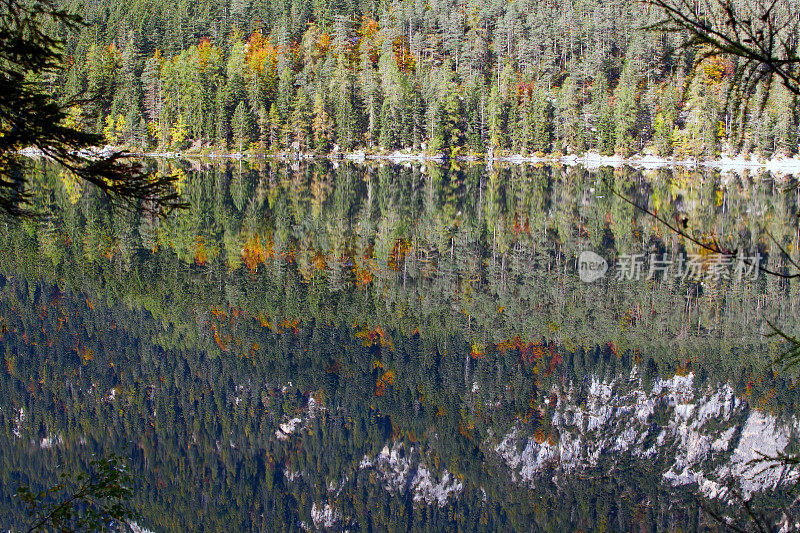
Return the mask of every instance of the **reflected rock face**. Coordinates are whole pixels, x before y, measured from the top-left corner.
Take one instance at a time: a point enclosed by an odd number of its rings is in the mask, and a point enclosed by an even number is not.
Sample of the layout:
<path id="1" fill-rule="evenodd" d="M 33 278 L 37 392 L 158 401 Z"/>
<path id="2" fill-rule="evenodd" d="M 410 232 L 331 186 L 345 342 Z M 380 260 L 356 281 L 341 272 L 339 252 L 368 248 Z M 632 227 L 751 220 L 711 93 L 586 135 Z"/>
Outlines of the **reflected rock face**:
<path id="1" fill-rule="evenodd" d="M 727 488 L 731 482 L 747 499 L 755 492 L 774 490 L 781 484 L 790 484 L 796 480 L 798 474 L 773 460 L 758 461 L 782 453 L 800 428 L 796 419 L 780 421 L 772 414 L 749 408 L 748 404 L 735 396 L 730 384 L 696 389 L 693 384 L 694 374 L 678 375 L 666 380 L 657 379 L 649 392 L 644 391 L 635 368 L 629 378 L 602 382 L 594 378 L 578 387 L 571 385 L 555 411 L 552 422 L 559 434 L 558 442 L 539 442 L 534 438 L 524 438 L 517 429 L 505 435 L 493 448 L 511 470 L 515 481 L 535 484 L 541 474 L 553 468 L 566 474 L 616 466 L 622 461 L 650 462 L 665 483 L 676 486 L 690 485 L 707 497 L 734 501 Z M 584 396 L 579 406 L 575 400 Z"/>

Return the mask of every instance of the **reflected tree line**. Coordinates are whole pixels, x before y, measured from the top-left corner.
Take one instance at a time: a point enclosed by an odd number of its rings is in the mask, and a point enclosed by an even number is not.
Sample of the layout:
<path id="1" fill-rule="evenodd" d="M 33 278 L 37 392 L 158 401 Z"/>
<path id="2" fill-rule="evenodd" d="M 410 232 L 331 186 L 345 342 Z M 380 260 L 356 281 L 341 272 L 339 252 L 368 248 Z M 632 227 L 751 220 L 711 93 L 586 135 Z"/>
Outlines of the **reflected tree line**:
<path id="1" fill-rule="evenodd" d="M 186 212 L 166 219 L 120 211 L 103 211 L 100 200 L 53 174 L 39 184 L 43 220 L 9 228 L 13 242 L 18 231 L 32 238 L 27 249 L 48 259 L 37 266 L 37 274 L 68 280 L 80 272 L 83 283 L 99 269 L 120 280 L 137 273 L 144 283 L 154 286 L 185 281 L 221 286 L 226 299 L 215 303 L 219 308 L 242 307 L 252 314 L 306 319 L 295 301 L 305 291 L 325 297 L 351 295 L 364 303 L 347 312 L 347 322 L 363 322 L 365 306 L 374 308 L 392 329 L 419 329 L 429 336 L 461 329 L 474 341 L 492 345 L 516 336 L 528 339 L 547 337 L 578 345 L 621 340 L 608 335 L 624 330 L 625 339 L 643 349 L 656 338 L 689 340 L 741 338 L 761 337 L 765 318 L 796 310 L 789 298 L 797 281 L 759 277 L 711 276 L 712 258 L 707 258 L 699 279 L 679 279 L 667 274 L 647 279 L 652 254 L 673 260 L 707 252 L 673 234 L 670 230 L 612 194 L 610 186 L 663 215 L 684 217 L 699 240 L 717 238 L 750 257 L 761 256 L 761 265 L 778 271 L 789 266 L 775 242 L 788 251 L 799 246 L 797 228 L 791 223 L 797 212 L 796 181 L 768 176 L 733 177 L 690 172 L 652 171 L 515 166 L 502 169 L 374 166 L 315 164 L 289 166 L 281 164 L 178 165 L 161 161 L 161 172 L 181 175 L 178 185 L 190 207 Z M 582 250 L 595 250 L 611 264 L 604 283 L 583 284 L 576 275 L 576 258 Z M 286 289 L 288 298 L 262 302 L 251 297 L 255 287 L 229 288 L 243 278 L 260 283 L 265 278 L 283 287 L 290 281 L 307 286 L 302 290 Z M 621 260 L 636 253 L 642 255 L 641 280 L 618 280 Z"/>

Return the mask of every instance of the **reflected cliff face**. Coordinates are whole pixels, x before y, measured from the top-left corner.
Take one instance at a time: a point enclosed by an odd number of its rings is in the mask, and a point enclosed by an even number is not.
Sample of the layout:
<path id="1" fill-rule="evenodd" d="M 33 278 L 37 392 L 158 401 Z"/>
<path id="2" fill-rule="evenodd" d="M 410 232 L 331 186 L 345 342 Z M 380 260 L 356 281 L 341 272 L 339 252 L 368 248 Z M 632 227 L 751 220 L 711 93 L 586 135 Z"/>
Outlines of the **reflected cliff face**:
<path id="1" fill-rule="evenodd" d="M 24 510 L 12 499 L 15 478 L 46 484 L 54 463 L 78 470 L 93 453 L 125 452 L 139 474 L 136 505 L 147 528 L 364 528 L 525 528 L 561 523 L 586 529 L 697 524 L 702 498 L 736 512 L 738 495 L 755 498 L 767 512 L 781 503 L 793 474 L 754 468 L 749 459 L 794 449 L 796 394 L 791 378 L 769 364 L 782 348 L 768 333 L 767 319 L 795 326 L 797 282 L 763 274 L 788 266 L 780 251 L 797 249 L 797 183 L 782 177 L 547 167 L 459 168 L 263 163 L 259 166 L 152 161 L 154 171 L 176 174 L 190 209 L 165 218 L 111 210 L 91 191 L 82 191 L 53 168 L 43 167 L 36 183 L 36 201 L 45 217 L 0 226 L 0 318 L 5 364 L 0 395 L 4 481 L 0 496 L 9 527 L 24 520 Z M 700 241 L 718 240 L 739 254 L 731 260 L 709 254 L 614 194 L 614 190 L 688 229 Z"/>

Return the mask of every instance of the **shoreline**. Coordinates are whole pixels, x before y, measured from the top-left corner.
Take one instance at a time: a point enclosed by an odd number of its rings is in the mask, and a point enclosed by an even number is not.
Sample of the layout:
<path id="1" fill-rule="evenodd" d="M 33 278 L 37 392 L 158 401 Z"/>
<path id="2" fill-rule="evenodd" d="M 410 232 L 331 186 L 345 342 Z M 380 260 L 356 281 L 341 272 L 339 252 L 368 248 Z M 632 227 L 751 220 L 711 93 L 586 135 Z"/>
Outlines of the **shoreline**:
<path id="1" fill-rule="evenodd" d="M 395 164 L 418 163 L 434 163 L 443 164 L 449 161 L 484 164 L 490 167 L 496 164 L 536 164 L 574 166 L 580 165 L 590 170 L 606 167 L 618 168 L 625 166 L 648 170 L 667 168 L 680 168 L 702 170 L 718 170 L 722 172 L 741 172 L 747 170 L 764 170 L 774 173 L 800 175 L 800 155 L 792 157 L 775 157 L 765 160 L 759 160 L 751 156 L 740 155 L 733 157 L 725 155 L 713 160 L 684 159 L 668 158 L 650 155 L 635 155 L 627 158 L 617 155 L 608 156 L 592 152 L 588 152 L 580 156 L 559 154 L 526 156 L 520 154 L 496 156 L 458 155 L 451 159 L 441 154 L 432 155 L 416 152 L 397 151 L 387 154 L 368 154 L 363 151 L 325 154 L 284 152 L 256 154 L 251 153 L 223 152 L 200 153 L 193 151 L 129 151 L 130 156 L 169 159 L 225 159 L 249 161 L 270 159 L 282 161 L 310 161 L 323 159 L 364 163 L 368 161 L 387 162 Z M 81 154 L 90 157 L 102 157 L 126 149 L 109 145 L 101 148 L 83 150 Z M 44 155 L 37 148 L 28 148 L 18 151 L 22 156 L 37 157 Z"/>
<path id="2" fill-rule="evenodd" d="M 649 170 L 665 168 L 679 168 L 703 170 L 718 170 L 722 172 L 741 172 L 747 170 L 764 170 L 775 173 L 800 175 L 800 155 L 791 158 L 779 157 L 761 161 L 752 157 L 738 156 L 734 157 L 726 156 L 713 160 L 682 159 L 666 158 L 649 155 L 637 155 L 626 158 L 618 155 L 608 156 L 596 153 L 588 152 L 580 156 L 574 155 L 524 156 L 520 154 L 489 157 L 471 156 L 456 156 L 451 161 L 484 164 L 490 167 L 495 164 L 527 165 L 532 164 L 579 166 L 592 170 L 604 167 L 620 168 L 625 166 Z M 349 153 L 331 154 L 296 153 L 272 153 L 260 154 L 219 152 L 205 154 L 189 152 L 138 152 L 131 155 L 144 157 L 186 159 L 219 159 L 248 160 L 271 159 L 285 161 L 311 161 L 319 159 L 365 163 L 369 161 L 388 162 L 395 164 L 416 163 L 433 163 L 444 164 L 451 160 L 442 154 L 432 155 L 421 153 L 397 151 L 389 154 L 366 154 L 363 150 Z"/>

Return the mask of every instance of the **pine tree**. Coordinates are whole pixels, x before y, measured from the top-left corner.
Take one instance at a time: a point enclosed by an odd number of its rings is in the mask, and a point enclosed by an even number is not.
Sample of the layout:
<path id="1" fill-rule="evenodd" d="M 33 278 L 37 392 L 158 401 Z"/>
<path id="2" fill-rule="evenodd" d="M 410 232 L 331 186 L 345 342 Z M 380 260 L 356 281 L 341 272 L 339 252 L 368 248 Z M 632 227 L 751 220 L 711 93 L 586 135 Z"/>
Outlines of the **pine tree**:
<path id="1" fill-rule="evenodd" d="M 570 151 L 577 153 L 582 153 L 585 149 L 585 131 L 581 119 L 578 98 L 578 93 L 574 77 L 569 76 L 565 79 L 559 91 L 558 106 L 559 117 L 558 118 L 559 132 L 558 137 L 560 137 L 559 150 Z"/>
<path id="2" fill-rule="evenodd" d="M 215 118 L 214 122 L 216 129 L 215 135 L 217 144 L 223 150 L 227 149 L 229 137 L 229 119 L 228 108 L 225 95 L 227 90 L 223 87 L 220 87 L 215 96 Z"/>
<path id="3" fill-rule="evenodd" d="M 330 150 L 333 130 L 333 124 L 327 112 L 323 96 L 318 92 L 315 97 L 313 112 L 313 121 L 312 128 L 314 143 L 314 148 L 319 152 L 326 153 Z"/>
<path id="4" fill-rule="evenodd" d="M 141 118 L 141 90 L 139 70 L 139 48 L 133 33 L 129 31 L 125 48 L 121 55 L 120 68 L 117 73 L 117 87 L 115 101 L 112 107 L 116 108 L 118 114 L 125 117 L 126 126 L 117 128 L 122 141 L 130 144 L 133 140 L 133 132 Z"/>
<path id="5" fill-rule="evenodd" d="M 367 147 L 371 147 L 377 141 L 380 134 L 380 115 L 381 111 L 380 86 L 380 82 L 371 59 L 372 49 L 368 46 L 363 46 L 361 53 L 361 57 L 359 79 L 359 85 L 362 92 L 365 106 L 366 122 L 366 141 Z"/>
<path id="6" fill-rule="evenodd" d="M 270 105 L 268 117 L 268 127 L 269 149 L 274 150 L 279 149 L 280 138 L 280 134 L 282 130 L 282 124 L 280 116 L 277 111 L 275 103 Z"/>
<path id="7" fill-rule="evenodd" d="M 300 152 L 308 152 L 311 138 L 310 125 L 310 104 L 308 96 L 304 88 L 301 87 L 298 91 L 293 113 L 292 116 L 292 126 L 294 142 Z"/>
<path id="8" fill-rule="evenodd" d="M 429 150 L 432 154 L 439 154 L 446 150 L 447 146 L 447 140 L 445 126 L 443 106 L 437 98 L 429 102 L 427 115 L 428 129 L 427 135 L 430 143 Z M 390 116 L 386 118 L 390 121 Z M 388 131 L 388 126 L 384 126 Z"/>
<path id="9" fill-rule="evenodd" d="M 638 77 L 631 62 L 626 62 L 621 78 L 614 92 L 615 149 L 624 155 L 627 155 L 638 146 L 637 142 L 639 137 L 639 125 L 638 120 L 639 116 L 638 97 L 637 93 Z"/>
<path id="10" fill-rule="evenodd" d="M 154 55 L 146 60 L 142 74 L 141 80 L 144 91 L 144 102 L 145 116 L 149 122 L 154 123 L 158 121 L 163 103 L 162 86 L 160 72 L 162 59 L 159 51 L 156 51 Z"/>
<path id="11" fill-rule="evenodd" d="M 352 74 L 343 64 L 340 60 L 335 79 L 333 88 L 336 94 L 335 106 L 336 110 L 336 136 L 337 142 L 342 150 L 348 151 L 361 142 L 358 136 L 358 125 L 357 108 L 354 101 L 354 91 Z"/>
<path id="12" fill-rule="evenodd" d="M 660 90 L 658 104 L 658 110 L 653 124 L 654 130 L 654 136 L 653 141 L 659 155 L 664 156 L 670 155 L 672 151 L 673 133 L 676 115 L 675 96 L 675 92 L 670 85 L 665 84 Z"/>
<path id="13" fill-rule="evenodd" d="M 614 116 L 614 110 L 609 100 L 609 91 L 607 79 L 604 73 L 600 72 L 594 79 L 592 89 L 592 108 L 594 128 L 593 147 L 602 154 L 613 154 L 615 143 Z"/>
<path id="14" fill-rule="evenodd" d="M 515 140 L 516 150 L 526 156 L 537 143 L 536 136 L 534 132 L 535 111 L 534 108 L 534 95 L 527 92 L 523 91 L 519 108 L 518 119 L 518 124 L 516 130 Z"/>
<path id="15" fill-rule="evenodd" d="M 379 143 L 381 147 L 387 150 L 393 150 L 396 146 L 396 126 L 397 128 L 396 114 L 390 100 L 386 99 L 382 103 L 381 111 Z"/>
<path id="16" fill-rule="evenodd" d="M 102 117 L 109 113 L 114 94 L 113 87 L 118 52 L 113 45 L 105 46 L 94 44 L 89 47 L 88 60 L 88 93 L 91 98 L 89 106 L 91 107 L 90 115 L 98 118 L 97 132 L 100 128 Z"/>
<path id="17" fill-rule="evenodd" d="M 504 112 L 504 107 L 497 84 L 493 84 L 490 93 L 488 109 L 489 146 L 498 151 L 506 146 L 503 120 Z"/>
<path id="18" fill-rule="evenodd" d="M 548 91 L 543 83 L 537 84 L 533 94 L 533 106 L 532 110 L 533 120 L 533 148 L 536 152 L 547 153 L 551 152 L 553 128 L 553 108 L 550 100 Z"/>
<path id="19" fill-rule="evenodd" d="M 259 151 L 263 153 L 269 148 L 269 116 L 266 109 L 263 105 L 258 108 L 258 126 L 259 130 L 258 133 Z"/>
<path id="20" fill-rule="evenodd" d="M 289 123 L 290 117 L 292 110 L 295 97 L 294 90 L 294 75 L 287 63 L 281 72 L 279 79 L 277 97 L 275 103 L 277 112 L 281 119 L 281 123 Z"/>
<path id="21" fill-rule="evenodd" d="M 771 107 L 776 118 L 775 131 L 775 139 L 776 151 L 785 155 L 793 155 L 797 153 L 798 145 L 798 100 L 797 96 L 792 94 L 789 90 L 782 86 L 776 88 L 771 96 L 772 101 Z"/>
<path id="22" fill-rule="evenodd" d="M 464 113 L 462 99 L 455 85 L 450 85 L 444 95 L 442 112 L 445 149 L 451 150 L 463 145 L 463 133 L 465 128 Z"/>
<path id="23" fill-rule="evenodd" d="M 243 153 L 248 149 L 251 139 L 252 130 L 250 117 L 244 101 L 240 101 L 235 110 L 231 122 L 231 127 L 233 135 L 234 146 L 238 153 Z"/>

